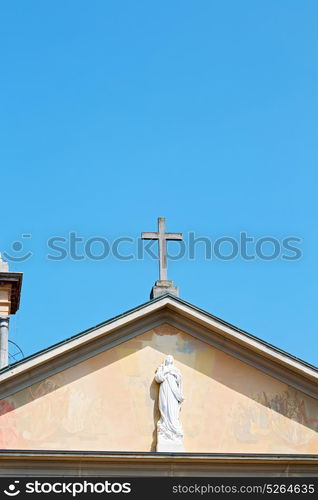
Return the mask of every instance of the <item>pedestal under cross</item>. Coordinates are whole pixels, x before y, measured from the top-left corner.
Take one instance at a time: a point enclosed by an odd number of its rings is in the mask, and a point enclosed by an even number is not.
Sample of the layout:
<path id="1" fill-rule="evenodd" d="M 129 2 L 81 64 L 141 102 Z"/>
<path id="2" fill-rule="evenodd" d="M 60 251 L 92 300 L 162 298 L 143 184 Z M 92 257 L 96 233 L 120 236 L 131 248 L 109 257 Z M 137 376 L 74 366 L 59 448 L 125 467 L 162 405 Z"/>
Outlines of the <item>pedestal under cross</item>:
<path id="1" fill-rule="evenodd" d="M 158 232 L 143 232 L 141 235 L 142 239 L 149 240 L 158 240 L 159 248 L 159 280 L 153 288 L 151 297 L 155 297 L 163 294 L 164 293 L 173 293 L 177 295 L 178 293 L 177 287 L 173 287 L 173 283 L 167 280 L 167 241 L 175 241 L 182 240 L 182 233 L 167 233 L 165 229 L 166 218 L 160 217 L 158 219 Z"/>

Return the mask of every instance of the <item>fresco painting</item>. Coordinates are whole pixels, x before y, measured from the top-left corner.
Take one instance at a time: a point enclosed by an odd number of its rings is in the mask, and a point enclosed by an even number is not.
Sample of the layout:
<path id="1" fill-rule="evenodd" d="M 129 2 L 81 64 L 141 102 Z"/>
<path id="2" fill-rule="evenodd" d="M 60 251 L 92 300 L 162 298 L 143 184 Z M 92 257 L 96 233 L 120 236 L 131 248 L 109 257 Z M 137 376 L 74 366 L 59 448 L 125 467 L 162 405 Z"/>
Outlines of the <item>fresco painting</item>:
<path id="1" fill-rule="evenodd" d="M 155 430 L 158 417 L 158 385 L 154 380 L 155 371 L 166 355 L 173 354 L 176 365 L 183 373 L 183 390 L 185 398 L 180 416 L 184 432 L 185 452 L 245 453 L 318 453 L 318 401 L 253 367 L 167 324 L 163 324 L 121 344 L 16 393 L 0 402 L 0 448 L 9 449 L 139 451 L 155 451 Z"/>

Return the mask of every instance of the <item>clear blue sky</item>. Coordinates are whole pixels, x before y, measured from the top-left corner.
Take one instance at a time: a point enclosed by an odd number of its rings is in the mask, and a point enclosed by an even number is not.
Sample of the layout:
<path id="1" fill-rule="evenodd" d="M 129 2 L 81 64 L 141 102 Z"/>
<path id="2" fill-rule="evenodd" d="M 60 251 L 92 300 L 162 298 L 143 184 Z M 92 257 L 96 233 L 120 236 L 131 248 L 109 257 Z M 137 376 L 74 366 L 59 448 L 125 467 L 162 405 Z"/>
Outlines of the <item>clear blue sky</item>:
<path id="1" fill-rule="evenodd" d="M 47 239 L 53 236 L 66 237 L 71 230 L 86 239 L 97 236 L 113 241 L 118 236 L 138 237 L 141 231 L 155 231 L 157 216 L 166 216 L 168 230 L 205 236 L 213 240 L 226 236 L 237 238 L 242 230 L 256 238 L 268 235 L 278 239 L 293 235 L 301 238 L 302 259 L 265 261 L 205 259 L 198 246 L 196 260 L 183 259 L 169 263 L 169 276 L 180 288 L 181 297 L 309 362 L 318 365 L 317 304 L 317 197 L 318 35 L 317 28 L 318 6 L 316 1 L 170 1 L 26 1 L 2 2 L 0 20 L 1 72 L 0 176 L 1 184 L 1 250 L 16 256 L 30 250 L 34 254 L 29 260 L 9 264 L 12 271 L 24 271 L 21 307 L 11 323 L 11 337 L 28 355 L 148 300 L 150 288 L 157 277 L 157 262 L 151 259 L 121 261 L 111 256 L 99 261 L 89 259 L 54 261 L 48 259 Z M 22 241 L 24 250 L 13 252 L 12 243 Z M 178 251 L 178 243 L 171 243 L 170 251 Z"/>

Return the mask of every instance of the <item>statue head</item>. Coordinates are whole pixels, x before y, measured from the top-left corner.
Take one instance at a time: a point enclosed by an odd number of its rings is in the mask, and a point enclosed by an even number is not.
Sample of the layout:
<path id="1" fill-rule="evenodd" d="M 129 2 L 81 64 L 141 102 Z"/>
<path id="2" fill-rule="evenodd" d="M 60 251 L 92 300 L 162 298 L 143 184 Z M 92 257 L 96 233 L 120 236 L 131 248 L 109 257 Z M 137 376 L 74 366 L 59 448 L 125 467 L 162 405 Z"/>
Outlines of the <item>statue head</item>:
<path id="1" fill-rule="evenodd" d="M 165 366 L 173 365 L 174 361 L 174 359 L 172 355 L 167 355 L 164 361 Z"/>

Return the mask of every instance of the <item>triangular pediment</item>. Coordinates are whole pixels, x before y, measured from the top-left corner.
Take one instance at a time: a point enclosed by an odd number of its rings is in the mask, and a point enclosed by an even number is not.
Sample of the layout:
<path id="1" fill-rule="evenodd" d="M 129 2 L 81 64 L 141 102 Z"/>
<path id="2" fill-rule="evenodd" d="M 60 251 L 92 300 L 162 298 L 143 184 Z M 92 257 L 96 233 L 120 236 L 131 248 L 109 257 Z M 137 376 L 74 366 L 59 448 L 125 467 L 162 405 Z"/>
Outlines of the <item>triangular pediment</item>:
<path id="1" fill-rule="evenodd" d="M 186 400 L 182 408 L 181 417 L 185 432 L 186 452 L 293 452 L 308 453 L 318 451 L 317 423 L 318 406 L 317 395 L 317 370 L 253 336 L 175 297 L 164 296 L 143 305 L 39 353 L 1 372 L 0 377 L 1 408 L 0 425 L 12 428 L 2 443 L 2 448 L 35 449 L 65 449 L 129 451 L 153 451 L 155 447 L 155 429 L 158 418 L 158 387 L 154 380 L 154 372 L 166 354 L 172 354 L 184 378 L 184 389 Z"/>
<path id="2" fill-rule="evenodd" d="M 318 397 L 318 368 L 306 363 L 246 332 L 176 297 L 168 295 L 151 301 L 85 331 L 8 367 L 0 372 L 0 395 L 4 395 L 15 390 L 16 383 L 20 388 L 25 384 L 57 372 L 125 341 L 165 322 L 182 329 L 191 335 L 257 367 L 276 376 L 297 387 L 314 397 Z"/>

